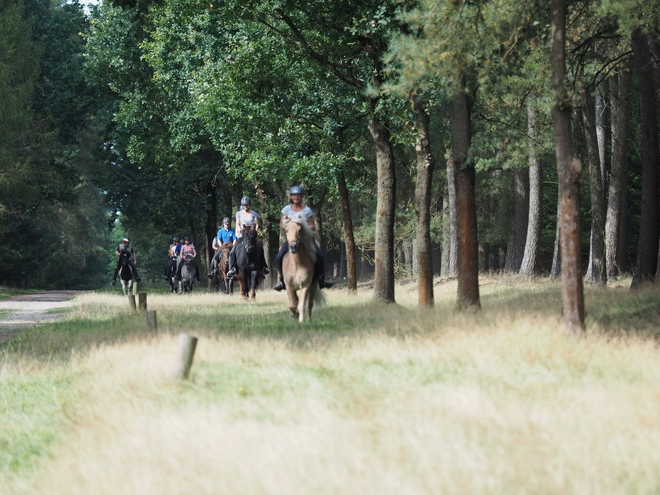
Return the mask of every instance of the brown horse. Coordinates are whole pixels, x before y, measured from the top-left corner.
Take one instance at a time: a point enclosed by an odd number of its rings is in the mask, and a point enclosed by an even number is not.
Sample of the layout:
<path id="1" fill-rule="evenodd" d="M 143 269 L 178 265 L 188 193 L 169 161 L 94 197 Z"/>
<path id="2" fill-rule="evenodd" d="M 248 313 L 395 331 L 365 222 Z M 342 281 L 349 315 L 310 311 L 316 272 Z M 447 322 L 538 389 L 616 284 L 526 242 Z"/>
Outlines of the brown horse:
<path id="1" fill-rule="evenodd" d="M 292 318 L 300 322 L 311 321 L 313 307 L 315 303 L 320 307 L 325 306 L 325 298 L 318 286 L 318 280 L 315 276 L 316 251 L 313 241 L 313 232 L 306 219 L 303 215 L 297 214 L 293 217 L 286 220 L 284 225 L 289 249 L 282 258 L 282 274 L 286 287 L 289 303 L 289 308 L 292 313 Z"/>
<path id="2" fill-rule="evenodd" d="M 224 290 L 224 294 L 229 294 L 233 293 L 233 279 L 229 279 L 226 275 L 228 271 L 229 257 L 233 244 L 233 243 L 229 241 L 220 246 L 221 253 L 217 269 L 217 275 Z"/>

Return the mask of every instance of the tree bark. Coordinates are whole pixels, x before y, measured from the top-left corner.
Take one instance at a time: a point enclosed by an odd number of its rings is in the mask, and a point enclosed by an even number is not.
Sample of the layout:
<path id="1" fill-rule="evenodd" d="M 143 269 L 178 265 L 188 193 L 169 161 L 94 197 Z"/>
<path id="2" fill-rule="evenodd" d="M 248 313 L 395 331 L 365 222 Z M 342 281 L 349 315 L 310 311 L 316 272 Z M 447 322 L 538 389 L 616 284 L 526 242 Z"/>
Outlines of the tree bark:
<path id="1" fill-rule="evenodd" d="M 642 189 L 640 231 L 636 262 L 631 289 L 637 289 L 645 282 L 654 281 L 657 265 L 659 225 L 659 183 L 660 159 L 658 145 L 658 129 L 655 96 L 655 91 L 649 46 L 646 38 L 639 28 L 633 32 L 632 41 L 635 68 L 637 72 L 642 142 Z"/>
<path id="2" fill-rule="evenodd" d="M 457 168 L 453 159 L 449 159 L 446 164 L 447 174 L 447 196 L 446 207 L 443 213 L 446 213 L 445 224 L 446 232 L 444 232 L 443 247 L 443 270 L 442 275 L 448 278 L 453 278 L 457 276 L 458 268 L 458 244 L 457 221 L 457 203 L 456 180 Z"/>
<path id="3" fill-rule="evenodd" d="M 543 206 L 543 197 L 542 193 L 543 179 L 540 160 L 538 159 L 537 148 L 536 144 L 538 135 L 536 125 L 537 122 L 536 111 L 530 103 L 527 108 L 528 124 L 528 134 L 530 139 L 529 154 L 529 209 L 527 233 L 523 258 L 520 269 L 519 275 L 522 277 L 533 277 L 540 244 L 541 224 Z"/>
<path id="4" fill-rule="evenodd" d="M 512 227 L 509 236 L 505 266 L 505 270 L 509 272 L 518 272 L 520 268 L 524 254 L 524 250 L 527 232 L 529 213 L 529 169 L 525 167 L 514 171 L 514 215 Z"/>
<path id="5" fill-rule="evenodd" d="M 347 288 L 349 292 L 357 292 L 357 280 L 356 253 L 354 235 L 348 189 L 343 171 L 340 170 L 337 174 L 337 179 L 338 189 L 341 200 L 342 220 L 346 257 L 346 268 Z"/>
<path id="6" fill-rule="evenodd" d="M 584 89 L 581 93 L 583 123 L 584 127 L 588 161 L 591 208 L 592 216 L 590 239 L 590 259 L 586 276 L 587 281 L 599 286 L 605 286 L 607 279 L 605 268 L 605 243 L 604 239 L 606 211 L 605 204 L 605 194 L 602 178 L 596 124 L 591 99 Z"/>
<path id="7" fill-rule="evenodd" d="M 218 222 L 217 215 L 217 191 L 215 181 L 209 181 L 206 186 L 207 199 L 207 207 L 205 223 L 206 258 L 206 267 L 210 269 L 212 259 L 215 252 L 212 248 L 213 239 L 217 236 L 217 226 Z M 211 279 L 207 279 L 207 285 L 210 289 L 212 284 Z"/>
<path id="8" fill-rule="evenodd" d="M 373 115 L 368 126 L 376 149 L 377 173 L 377 205 L 375 235 L 375 259 L 374 298 L 380 300 L 391 303 L 395 302 L 394 285 L 394 227 L 395 205 L 395 172 L 393 152 L 390 139 L 390 133 L 388 128 L 380 122 L 378 116 Z"/>
<path id="9" fill-rule="evenodd" d="M 555 150 L 558 172 L 560 201 L 559 203 L 563 309 L 565 330 L 570 336 L 584 333 L 584 300 L 580 252 L 579 187 L 582 169 L 580 161 L 574 155 L 571 121 L 571 101 L 566 89 L 565 40 L 566 0 L 550 0 L 551 18 L 551 67 L 553 88 L 555 93 L 555 103 L 552 112 L 555 140 Z"/>
<path id="10" fill-rule="evenodd" d="M 623 205 L 626 188 L 627 164 L 627 148 L 628 130 L 631 113 L 631 106 L 629 96 L 632 83 L 632 74 L 625 65 L 621 71 L 610 78 L 611 141 L 612 145 L 608 198 L 605 233 L 606 263 L 606 272 L 609 281 L 619 275 L 624 269 L 625 244 L 621 240 L 621 234 L 625 219 Z"/>
<path id="11" fill-rule="evenodd" d="M 415 127 L 417 134 L 417 138 L 415 147 L 417 171 L 415 194 L 416 236 L 416 249 L 418 289 L 418 306 L 430 308 L 434 305 L 433 278 L 432 248 L 430 228 L 431 218 L 430 212 L 433 174 L 434 170 L 434 159 L 431 151 L 429 127 L 429 117 L 426 107 L 417 94 L 412 94 L 412 101 L 413 110 L 415 115 Z"/>
<path id="12" fill-rule="evenodd" d="M 471 143 L 471 133 L 470 110 L 467 96 L 464 91 L 459 91 L 452 97 L 451 112 L 451 132 L 452 160 L 456 167 L 456 190 L 458 253 L 458 305 L 460 309 L 480 308 L 479 286 L 478 279 L 478 257 L 477 226 L 475 192 L 475 182 L 476 176 L 474 166 L 466 163 Z"/>

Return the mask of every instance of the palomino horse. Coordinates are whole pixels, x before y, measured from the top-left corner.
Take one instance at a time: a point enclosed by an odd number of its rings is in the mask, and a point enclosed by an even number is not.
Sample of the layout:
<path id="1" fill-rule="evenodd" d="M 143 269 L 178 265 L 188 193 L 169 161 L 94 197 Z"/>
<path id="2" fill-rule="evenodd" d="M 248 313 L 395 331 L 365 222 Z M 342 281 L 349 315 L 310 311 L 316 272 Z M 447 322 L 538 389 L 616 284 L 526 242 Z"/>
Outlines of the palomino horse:
<path id="1" fill-rule="evenodd" d="M 126 295 L 130 294 L 132 292 L 133 284 L 133 272 L 130 265 L 128 263 L 129 259 L 129 255 L 121 255 L 121 266 L 118 274 L 121 282 L 123 294 Z"/>
<path id="2" fill-rule="evenodd" d="M 240 293 L 242 297 L 246 298 L 249 296 L 253 300 L 256 296 L 256 289 L 258 285 L 261 261 L 260 248 L 257 233 L 253 226 L 245 226 L 242 231 L 242 237 L 236 245 L 234 249 L 236 249 L 236 277 L 240 286 Z"/>
<path id="3" fill-rule="evenodd" d="M 179 294 L 186 292 L 192 292 L 196 275 L 196 269 L 194 257 L 191 254 L 180 261 L 183 265 L 180 271 L 181 275 L 181 279 L 179 282 Z"/>
<path id="4" fill-rule="evenodd" d="M 298 319 L 298 322 L 311 321 L 313 307 L 315 303 L 321 307 L 325 305 L 325 298 L 319 287 L 318 280 L 315 276 L 315 266 L 317 257 L 316 250 L 313 240 L 313 232 L 307 221 L 306 217 L 297 213 L 295 216 L 285 221 L 285 230 L 289 249 L 282 258 L 282 274 L 285 284 L 293 320 Z"/>

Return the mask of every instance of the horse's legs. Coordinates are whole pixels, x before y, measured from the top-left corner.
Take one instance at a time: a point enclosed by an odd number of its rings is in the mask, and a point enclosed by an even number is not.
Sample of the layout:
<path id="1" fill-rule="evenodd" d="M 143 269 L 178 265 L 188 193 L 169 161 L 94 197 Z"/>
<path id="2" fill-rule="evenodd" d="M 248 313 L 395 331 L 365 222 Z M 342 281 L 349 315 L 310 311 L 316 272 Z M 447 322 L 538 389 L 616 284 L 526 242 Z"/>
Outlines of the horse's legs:
<path id="1" fill-rule="evenodd" d="M 299 302 L 298 295 L 296 290 L 292 289 L 287 286 L 287 295 L 289 299 L 289 308 L 292 314 L 292 318 L 294 321 L 299 319 L 300 314 L 299 307 Z"/>
<path id="2" fill-rule="evenodd" d="M 250 273 L 251 285 L 250 289 L 251 291 L 250 297 L 253 299 L 257 298 L 256 297 L 256 287 L 258 283 L 259 272 L 257 271 L 253 271 Z"/>
<path id="3" fill-rule="evenodd" d="M 299 317 L 299 322 L 304 323 L 305 321 L 309 321 L 308 307 L 309 293 L 310 292 L 309 288 L 302 288 L 300 291 L 301 293 L 299 297 L 298 307 Z"/>

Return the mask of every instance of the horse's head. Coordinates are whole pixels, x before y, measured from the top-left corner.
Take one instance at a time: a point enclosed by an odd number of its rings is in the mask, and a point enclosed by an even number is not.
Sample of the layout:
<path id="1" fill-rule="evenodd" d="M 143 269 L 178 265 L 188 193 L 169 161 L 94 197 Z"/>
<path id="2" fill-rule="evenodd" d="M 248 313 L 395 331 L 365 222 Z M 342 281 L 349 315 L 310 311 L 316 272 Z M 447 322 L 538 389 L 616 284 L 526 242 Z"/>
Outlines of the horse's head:
<path id="1" fill-rule="evenodd" d="M 304 231 L 303 225 L 307 223 L 307 220 L 301 215 L 296 215 L 288 220 L 285 224 L 286 238 L 291 252 L 295 254 L 299 249 L 301 242 L 301 235 Z"/>
<path id="2" fill-rule="evenodd" d="M 232 242 L 228 241 L 221 246 L 221 250 L 222 256 L 223 261 L 227 262 L 229 261 L 229 257 L 233 244 Z"/>
<path id="3" fill-rule="evenodd" d="M 242 233 L 243 243 L 245 247 L 247 253 L 251 253 L 253 248 L 256 244 L 257 240 L 257 232 L 253 225 L 252 225 L 242 227 Z"/>

